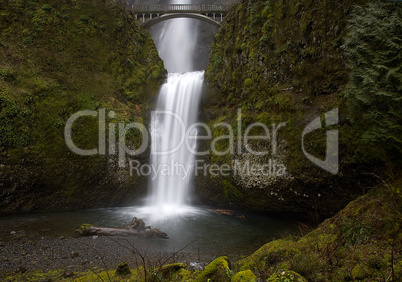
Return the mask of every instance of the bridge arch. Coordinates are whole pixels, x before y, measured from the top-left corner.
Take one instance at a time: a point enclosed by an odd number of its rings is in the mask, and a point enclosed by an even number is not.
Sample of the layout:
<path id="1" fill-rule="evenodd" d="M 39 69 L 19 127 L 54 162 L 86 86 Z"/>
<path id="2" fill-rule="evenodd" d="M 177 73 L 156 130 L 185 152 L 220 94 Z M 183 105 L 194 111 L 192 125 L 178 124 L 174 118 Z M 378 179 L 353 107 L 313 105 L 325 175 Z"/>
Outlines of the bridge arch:
<path id="1" fill-rule="evenodd" d="M 156 24 L 162 22 L 166 20 L 177 18 L 191 18 L 203 21 L 213 25 L 217 27 L 221 27 L 221 22 L 218 21 L 206 15 L 195 13 L 172 13 L 168 14 L 164 14 L 154 18 L 148 20 L 140 24 L 146 29 Z"/>

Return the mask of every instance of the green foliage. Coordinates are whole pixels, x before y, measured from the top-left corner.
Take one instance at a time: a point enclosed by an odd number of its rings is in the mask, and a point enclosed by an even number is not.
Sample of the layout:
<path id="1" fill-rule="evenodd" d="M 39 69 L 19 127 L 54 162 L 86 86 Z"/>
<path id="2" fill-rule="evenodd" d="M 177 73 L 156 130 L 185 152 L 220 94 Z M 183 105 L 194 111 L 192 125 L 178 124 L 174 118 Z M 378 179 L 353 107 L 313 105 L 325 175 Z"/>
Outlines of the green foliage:
<path id="1" fill-rule="evenodd" d="M 359 245 L 365 242 L 369 239 L 371 232 L 371 228 L 361 222 L 357 219 L 353 219 L 345 218 L 343 220 L 341 231 L 341 235 L 344 239 L 346 243 L 346 245 Z"/>
<path id="2" fill-rule="evenodd" d="M 246 87 L 250 87 L 253 83 L 252 79 L 249 78 L 245 80 L 244 85 Z"/>
<path id="3" fill-rule="evenodd" d="M 337 42 L 345 35 L 346 16 L 353 3 L 344 3 L 340 5 L 334 2 L 289 0 L 280 2 L 258 0 L 256 1 L 243 1 L 233 8 L 233 12 L 226 17 L 227 24 L 220 29 L 215 39 L 210 56 L 210 63 L 207 68 L 206 78 L 212 85 L 218 86 L 225 95 L 234 87 L 236 93 L 234 102 L 228 99 L 222 103 L 241 103 L 253 94 L 266 92 L 277 84 L 287 85 L 296 80 L 301 82 L 296 89 L 309 96 L 333 93 L 339 91 L 339 87 L 344 83 L 346 76 L 346 70 L 342 58 L 342 50 Z M 249 78 L 253 80 L 253 89 L 248 93 L 244 93 L 243 78 Z"/>
<path id="4" fill-rule="evenodd" d="M 0 206 L 0 211 L 8 213 L 81 208 L 92 206 L 116 205 L 127 197 L 127 193 L 138 196 L 143 189 L 134 189 L 137 178 L 117 178 L 116 167 L 112 168 L 103 156 L 81 157 L 72 153 L 66 145 L 64 138 L 64 127 L 71 114 L 81 110 L 96 110 L 103 108 L 117 112 L 117 118 L 106 122 L 137 122 L 144 123 L 146 112 L 166 74 L 151 37 L 146 31 L 142 30 L 134 17 L 115 4 L 101 0 L 89 1 L 80 0 L 72 1 L 40 0 L 36 1 L 0 0 L 0 149 L 2 162 L 7 166 L 12 163 L 14 168 L 2 171 L 0 179 L 5 190 Z M 94 118 L 80 118 L 73 126 L 73 140 L 79 148 L 92 149 L 98 147 L 98 121 Z M 131 134 L 126 142 L 130 145 L 139 143 L 139 134 Z M 14 179 L 21 171 L 30 171 L 22 178 Z M 40 193 L 42 197 L 32 198 L 34 193 Z"/>
<path id="5" fill-rule="evenodd" d="M 9 146 L 24 146 L 28 145 L 29 141 L 29 129 L 28 124 L 24 124 L 21 119 L 25 119 L 29 114 L 29 112 L 25 110 L 22 110 L 20 106 L 14 101 L 0 95 L 0 147 Z"/>
<path id="6" fill-rule="evenodd" d="M 359 130 L 361 138 L 367 144 L 365 152 L 386 161 L 392 160 L 400 162 L 402 154 L 402 39 L 401 33 L 402 25 L 402 6 L 398 3 L 370 2 L 364 7 L 355 7 L 348 28 L 349 33 L 343 47 L 347 56 L 351 73 L 345 94 L 354 126 Z"/>
<path id="7" fill-rule="evenodd" d="M 352 273 L 352 278 L 356 280 L 362 280 L 367 277 L 371 275 L 372 274 L 370 270 L 366 266 L 358 265 L 357 265 L 353 268 Z"/>
<path id="8" fill-rule="evenodd" d="M 362 280 L 366 278 L 373 280 L 387 280 L 393 271 L 393 281 L 399 281 L 402 276 L 402 271 L 400 259 L 402 244 L 398 223 L 402 220 L 402 196 L 392 187 L 402 187 L 402 180 L 400 176 L 392 185 L 388 184 L 382 185 L 372 190 L 367 194 L 350 203 L 347 207 L 335 216 L 325 221 L 316 229 L 296 241 L 290 239 L 273 241 L 266 244 L 250 256 L 237 262 L 237 269 L 242 271 L 250 270 L 257 274 L 258 278 L 264 281 L 328 281 L 339 281 Z M 396 228 L 384 228 L 390 225 Z"/>
<path id="9" fill-rule="evenodd" d="M 257 278 L 252 271 L 248 270 L 244 270 L 246 271 L 241 271 L 234 275 L 232 278 L 231 282 L 256 282 L 257 280 Z"/>
<path id="10" fill-rule="evenodd" d="M 282 129 L 278 137 L 286 170 L 295 178 L 281 180 L 281 191 L 308 191 L 314 190 L 318 186 L 328 189 L 344 189 L 344 192 L 338 194 L 339 201 L 330 197 L 318 199 L 318 205 L 313 204 L 309 198 L 305 206 L 317 206 L 316 214 L 323 215 L 325 208 L 331 214 L 345 205 L 360 192 L 358 178 L 368 178 L 360 173 L 371 165 L 378 165 L 378 160 L 370 158 L 363 154 L 364 148 L 361 141 L 356 138 L 356 128 L 352 128 L 345 117 L 348 113 L 345 104 L 345 99 L 341 94 L 347 82 L 348 72 L 341 43 L 347 32 L 347 21 L 354 6 L 366 1 L 325 1 L 313 0 L 309 1 L 287 0 L 283 1 L 245 0 L 236 4 L 225 18 L 226 24 L 221 27 L 213 43 L 208 66 L 206 72 L 206 81 L 214 89 L 204 108 L 213 124 L 221 121 L 222 117 L 236 128 L 235 116 L 238 108 L 242 108 L 243 130 L 253 122 L 262 122 L 268 126 L 286 122 L 286 127 Z M 340 139 L 339 146 L 341 153 L 340 173 L 336 176 L 331 176 L 317 169 L 304 155 L 300 144 L 303 128 L 316 117 L 335 108 L 339 108 L 340 123 L 338 127 Z M 238 200 L 226 197 L 227 187 L 224 180 L 231 182 L 241 192 L 247 190 L 242 182 L 234 178 L 234 173 L 228 177 L 215 177 L 211 180 L 216 186 L 213 197 L 221 204 L 247 208 L 255 210 L 276 211 L 276 207 L 269 203 L 275 202 L 270 195 L 271 190 L 278 189 L 274 184 L 251 178 L 250 182 L 257 188 Z M 326 131 L 322 129 L 306 136 L 305 148 L 308 153 L 321 159 L 325 158 Z M 235 156 L 211 156 L 209 160 L 211 164 L 233 163 Z M 291 212 L 303 206 L 294 201 L 284 204 L 278 204 L 281 213 L 286 210 Z M 223 149 L 230 145 L 223 140 L 218 143 Z M 209 189 L 207 184 L 200 194 L 207 194 Z M 213 131 L 213 138 L 218 137 L 221 132 Z M 327 202 L 332 202 L 335 206 L 330 207 Z M 352 184 L 349 180 L 357 181 Z"/>
<path id="11" fill-rule="evenodd" d="M 273 275 L 267 279 L 267 282 L 306 282 L 308 281 L 299 274 L 293 271 L 282 271 Z"/>
<path id="12" fill-rule="evenodd" d="M 48 13 L 52 10 L 52 7 L 48 4 L 44 4 L 46 5 L 42 6 L 42 10 Z"/>

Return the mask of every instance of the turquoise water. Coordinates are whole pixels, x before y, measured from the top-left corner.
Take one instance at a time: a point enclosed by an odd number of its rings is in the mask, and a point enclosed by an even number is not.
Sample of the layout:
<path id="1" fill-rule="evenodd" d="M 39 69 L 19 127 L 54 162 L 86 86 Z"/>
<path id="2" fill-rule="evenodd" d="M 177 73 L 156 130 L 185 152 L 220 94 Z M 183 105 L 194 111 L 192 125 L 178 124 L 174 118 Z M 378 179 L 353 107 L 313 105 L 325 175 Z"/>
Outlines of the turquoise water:
<path id="1" fill-rule="evenodd" d="M 128 224 L 134 216 L 143 219 L 146 224 L 165 232 L 169 235 L 169 239 L 165 240 L 157 238 L 149 239 L 136 238 L 135 243 L 159 251 L 176 251 L 190 244 L 184 251 L 195 254 L 200 253 L 211 255 L 246 255 L 250 254 L 267 242 L 297 232 L 298 228 L 294 221 L 275 217 L 244 212 L 231 212 L 231 215 L 219 214 L 220 212 L 212 208 L 204 207 L 195 208 L 179 216 L 156 220 L 152 220 L 142 208 L 136 207 L 129 207 L 125 208 L 115 208 L 95 209 L 69 212 L 49 213 L 0 217 L 0 241 L 7 241 L 16 236 L 23 236 L 30 240 L 34 240 L 43 237 L 49 238 L 68 237 L 78 237 L 74 230 L 84 223 L 90 223 L 97 226 L 122 227 Z"/>

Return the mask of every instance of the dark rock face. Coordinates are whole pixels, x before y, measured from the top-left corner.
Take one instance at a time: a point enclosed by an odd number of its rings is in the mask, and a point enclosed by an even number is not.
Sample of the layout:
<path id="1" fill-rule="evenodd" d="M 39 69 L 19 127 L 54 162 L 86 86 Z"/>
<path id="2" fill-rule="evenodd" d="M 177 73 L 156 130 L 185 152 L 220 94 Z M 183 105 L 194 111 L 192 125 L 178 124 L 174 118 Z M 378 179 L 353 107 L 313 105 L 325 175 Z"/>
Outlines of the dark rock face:
<path id="1" fill-rule="evenodd" d="M 226 138 L 214 144 L 222 152 L 231 147 L 236 147 L 232 153 L 207 155 L 202 160 L 209 165 L 230 165 L 230 173 L 225 176 L 201 175 L 197 177 L 197 194 L 203 201 L 211 204 L 300 217 L 316 221 L 336 213 L 352 199 L 364 192 L 364 187 L 370 187 L 374 177 L 366 172 L 375 170 L 376 162 L 368 162 L 358 153 L 361 147 L 354 130 L 347 121 L 347 109 L 341 96 L 348 79 L 348 72 L 341 46 L 346 33 L 347 21 L 355 2 L 334 1 L 327 3 L 320 1 L 272 1 L 243 1 L 232 9 L 215 38 L 206 73 L 206 78 L 211 90 L 203 105 L 203 119 L 211 127 L 220 122 L 226 122 L 234 131 L 234 146 Z M 313 120 L 335 109 L 338 113 L 336 126 L 331 129 L 339 132 L 339 172 L 331 173 L 312 163 L 303 152 L 303 148 L 311 155 L 322 160 L 326 159 L 326 133 L 325 122 L 320 129 L 306 135 L 302 146 L 303 131 Z M 247 126 L 257 122 L 267 126 L 270 138 L 250 142 L 254 151 L 268 151 L 267 155 L 251 154 L 244 144 L 237 147 L 239 139 L 236 134 L 241 130 L 243 139 Z M 246 165 L 260 167 L 265 165 L 271 173 L 265 174 L 241 171 Z M 229 134 L 228 128 L 218 127 L 213 128 L 213 138 Z M 250 131 L 259 137 L 264 133 L 261 127 Z M 200 147 L 206 149 L 211 148 L 211 143 L 206 141 Z M 277 173 L 281 167 L 284 173 Z"/>

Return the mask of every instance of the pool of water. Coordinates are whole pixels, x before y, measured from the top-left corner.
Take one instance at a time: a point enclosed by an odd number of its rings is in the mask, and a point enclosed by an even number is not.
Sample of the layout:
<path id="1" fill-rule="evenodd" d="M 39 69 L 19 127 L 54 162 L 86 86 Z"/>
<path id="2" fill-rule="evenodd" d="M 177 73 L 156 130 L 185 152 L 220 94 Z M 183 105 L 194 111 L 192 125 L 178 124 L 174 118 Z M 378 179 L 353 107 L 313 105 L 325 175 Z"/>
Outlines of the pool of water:
<path id="1" fill-rule="evenodd" d="M 191 253 L 201 253 L 213 256 L 224 255 L 249 255 L 265 243 L 288 235 L 297 232 L 298 228 L 294 221 L 275 217 L 244 212 L 225 211 L 207 207 L 201 207 L 191 208 L 180 214 L 172 217 L 156 217 L 143 208 L 137 207 L 128 207 L 124 208 L 114 208 L 96 209 L 67 212 L 20 215 L 0 217 L 0 241 L 7 241 L 16 236 L 21 235 L 32 240 L 44 237 L 78 237 L 74 230 L 84 223 L 90 223 L 97 226 L 122 227 L 128 224 L 134 216 L 143 219 L 146 224 L 165 232 L 170 236 L 168 240 L 156 238 L 152 239 L 135 239 L 136 243 L 160 251 L 176 251 L 189 244 L 185 251 Z"/>

